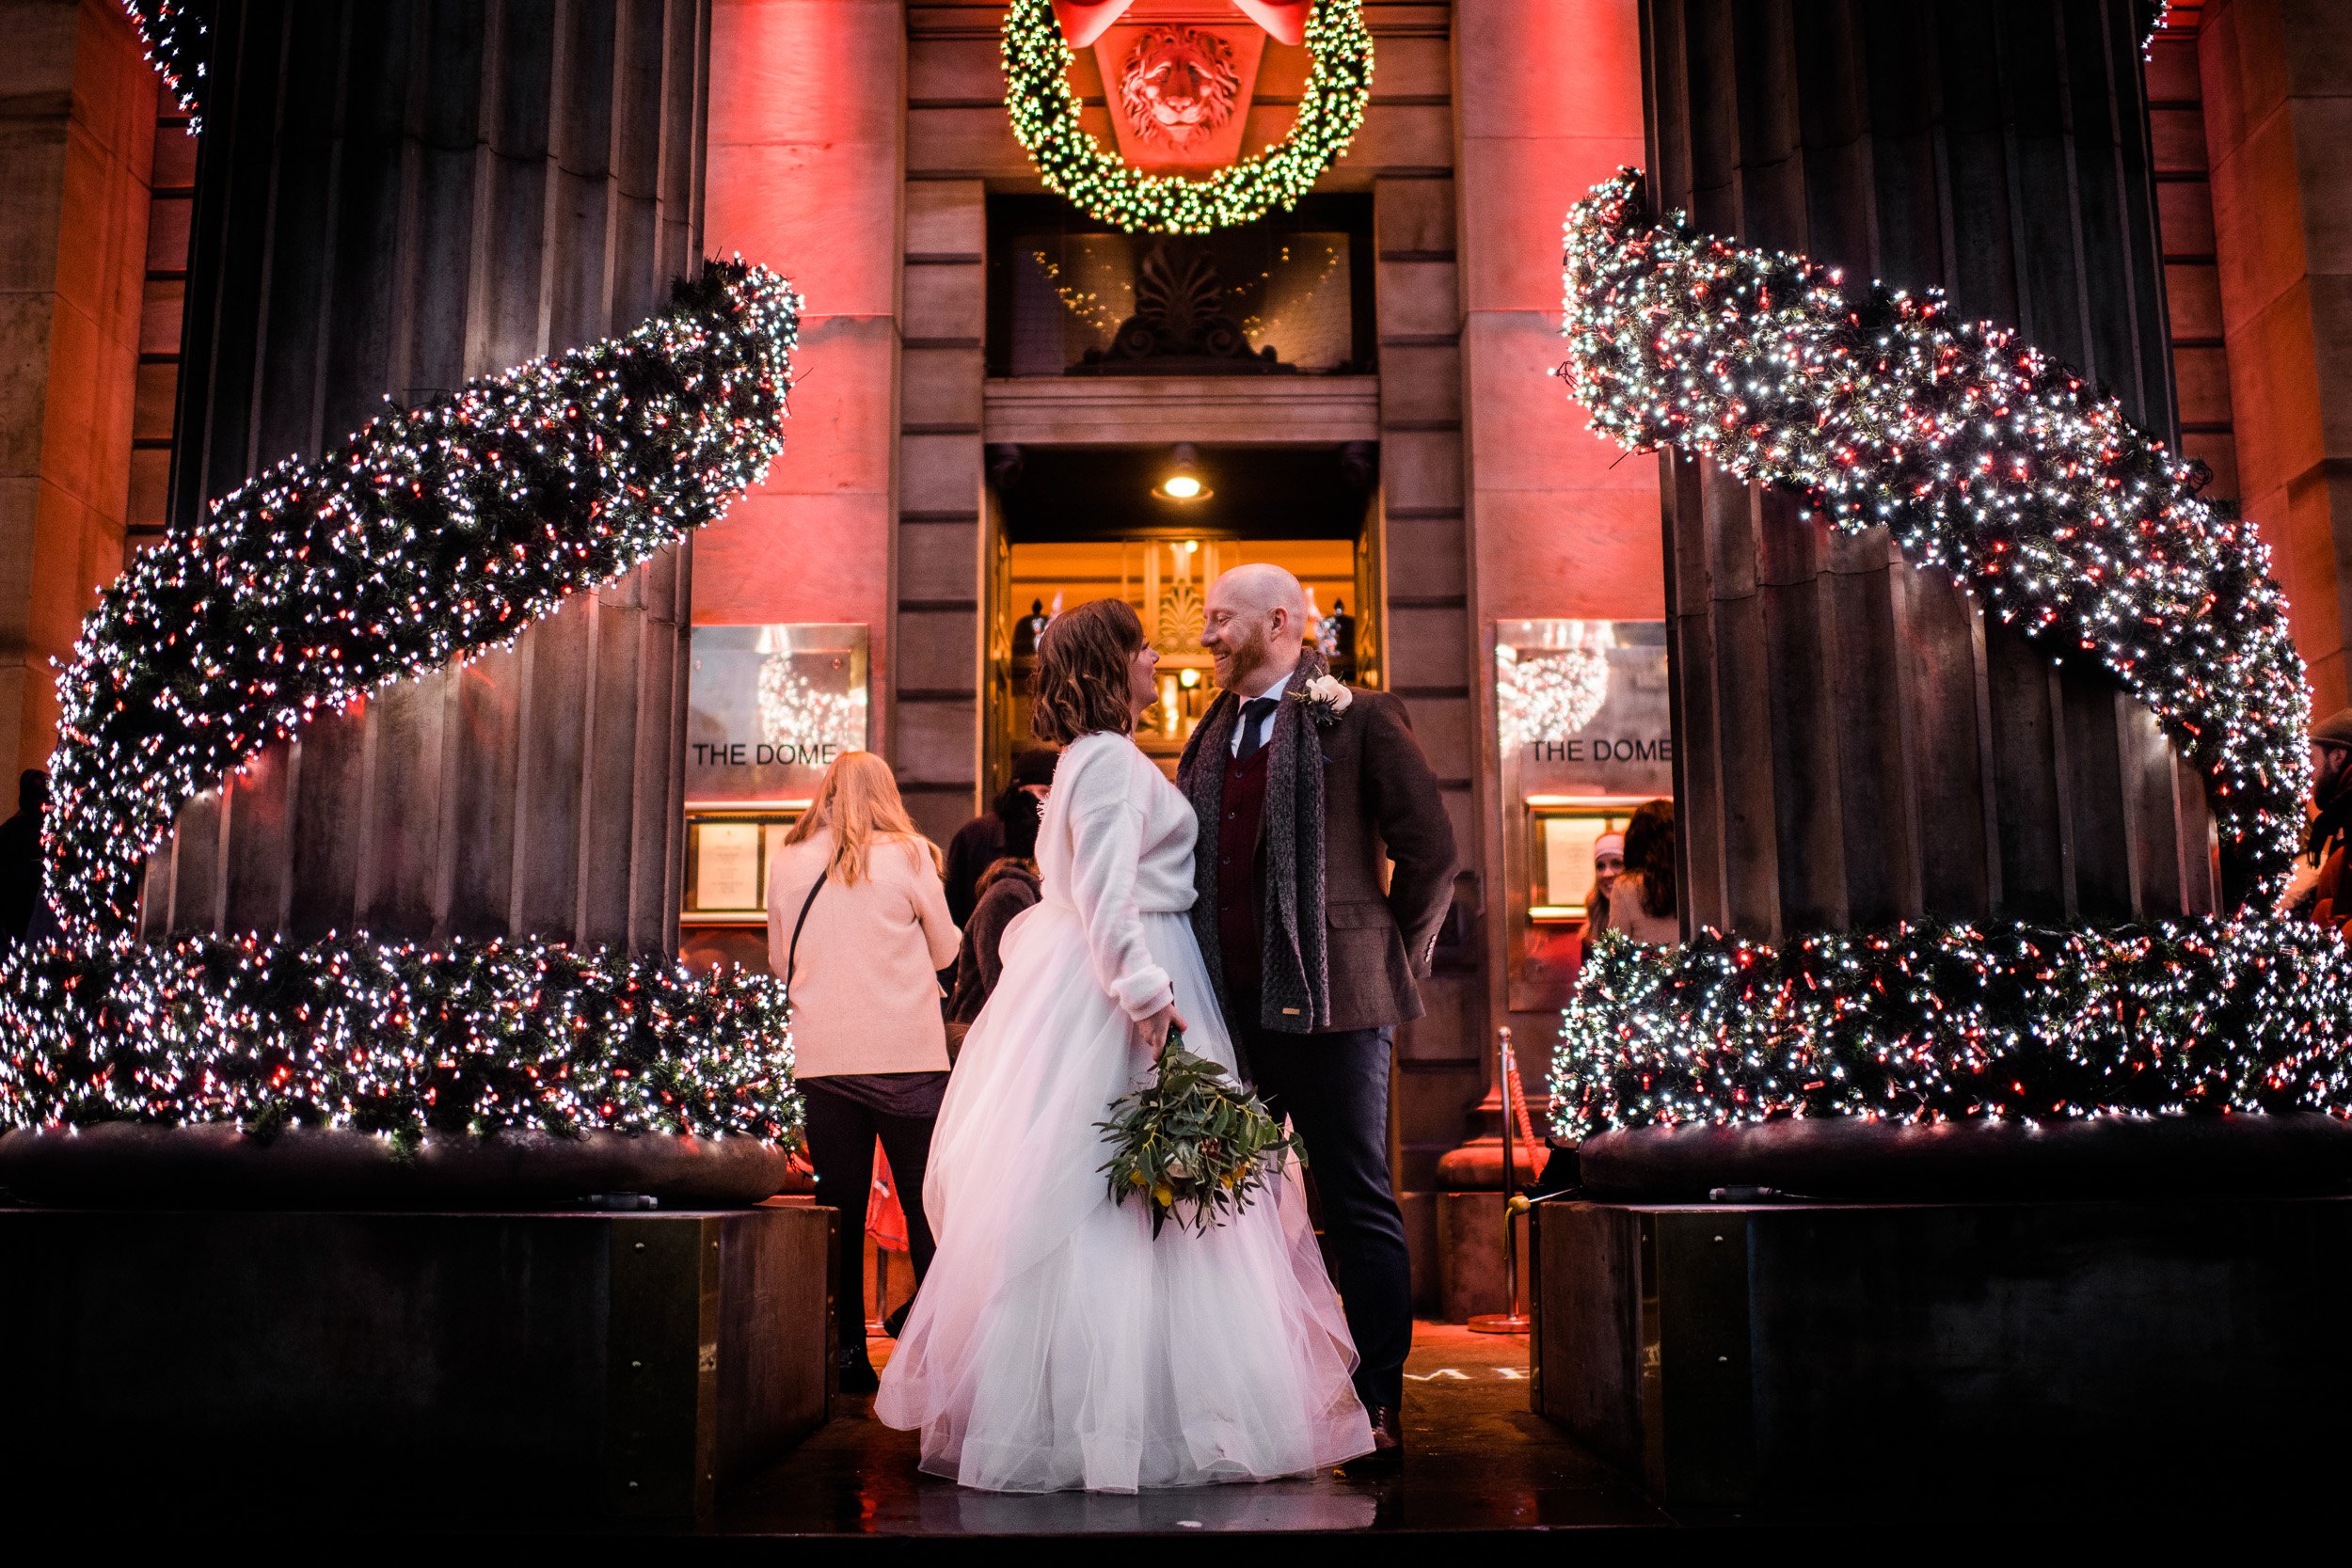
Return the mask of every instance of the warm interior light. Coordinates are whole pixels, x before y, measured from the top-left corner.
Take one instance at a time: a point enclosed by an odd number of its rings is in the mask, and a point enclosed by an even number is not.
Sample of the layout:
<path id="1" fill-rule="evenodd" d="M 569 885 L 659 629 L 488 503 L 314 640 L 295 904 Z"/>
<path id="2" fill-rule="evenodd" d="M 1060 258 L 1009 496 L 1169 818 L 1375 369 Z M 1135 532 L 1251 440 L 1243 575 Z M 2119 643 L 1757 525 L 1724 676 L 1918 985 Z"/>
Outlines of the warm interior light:
<path id="1" fill-rule="evenodd" d="M 1152 493 L 1158 499 L 1191 502 L 1208 499 L 1214 493 L 1199 472 L 1197 451 L 1191 443 L 1180 443 L 1175 446 L 1170 466 Z"/>
<path id="2" fill-rule="evenodd" d="M 1200 674 L 1199 669 L 1186 667 L 1181 671 L 1178 677 L 1180 686 L 1188 690 L 1198 688 L 1200 680 Z"/>

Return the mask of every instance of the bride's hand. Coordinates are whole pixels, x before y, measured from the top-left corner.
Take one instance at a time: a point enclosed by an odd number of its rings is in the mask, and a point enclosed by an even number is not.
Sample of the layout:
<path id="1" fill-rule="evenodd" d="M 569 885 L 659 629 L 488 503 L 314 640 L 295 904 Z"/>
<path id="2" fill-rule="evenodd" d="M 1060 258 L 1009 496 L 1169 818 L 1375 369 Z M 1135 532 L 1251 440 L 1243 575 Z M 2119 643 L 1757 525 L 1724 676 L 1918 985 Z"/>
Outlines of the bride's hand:
<path id="1" fill-rule="evenodd" d="M 1189 1027 L 1172 998 L 1168 1005 L 1137 1024 L 1137 1028 L 1150 1047 L 1154 1063 L 1159 1059 L 1164 1051 L 1171 1025 L 1180 1032 Z"/>

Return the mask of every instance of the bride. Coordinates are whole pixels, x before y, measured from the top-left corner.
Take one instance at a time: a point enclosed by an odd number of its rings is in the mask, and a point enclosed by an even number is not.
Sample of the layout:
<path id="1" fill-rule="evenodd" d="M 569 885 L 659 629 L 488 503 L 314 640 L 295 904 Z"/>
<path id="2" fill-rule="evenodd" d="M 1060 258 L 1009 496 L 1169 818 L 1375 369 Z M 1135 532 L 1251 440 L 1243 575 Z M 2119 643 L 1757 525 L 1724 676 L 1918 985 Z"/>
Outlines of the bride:
<path id="1" fill-rule="evenodd" d="M 1113 1101 L 1149 1080 L 1171 1023 L 1184 1030 L 1185 1048 L 1232 1069 L 1235 1057 L 1185 912 L 1193 902 L 1194 810 L 1130 738 L 1135 719 L 1154 701 L 1156 657 L 1127 603 L 1104 598 L 1059 615 L 1040 638 L 1034 726 L 1041 739 L 1065 745 L 1037 844 L 1044 897 L 1006 930 L 1001 982 L 968 1033 L 938 1117 L 924 1195 L 939 1250 L 882 1376 L 875 1414 L 893 1427 L 922 1430 L 922 1470 L 995 1492 L 1109 1491 L 1273 1478 L 1344 1462 L 1373 1449 L 1368 1419 L 1350 1386 L 1354 1351 L 1292 1176 L 1228 1223 L 1200 1234 L 1172 1224 L 1154 1241 L 1145 1203 L 1114 1204 L 1101 1169 L 1109 1153 L 1098 1126 Z"/>

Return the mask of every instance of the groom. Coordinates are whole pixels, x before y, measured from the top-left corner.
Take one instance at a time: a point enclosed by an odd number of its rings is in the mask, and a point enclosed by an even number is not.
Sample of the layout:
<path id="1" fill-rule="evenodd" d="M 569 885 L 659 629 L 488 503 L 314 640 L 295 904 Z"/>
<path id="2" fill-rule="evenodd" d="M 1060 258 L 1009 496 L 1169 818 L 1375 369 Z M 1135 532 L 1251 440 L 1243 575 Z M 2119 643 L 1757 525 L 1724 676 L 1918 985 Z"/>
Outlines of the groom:
<path id="1" fill-rule="evenodd" d="M 1278 566 L 1252 563 L 1223 574 L 1208 590 L 1203 635 L 1221 689 L 1183 753 L 1178 780 L 1199 816 L 1193 925 L 1243 1063 L 1275 1117 L 1290 1117 L 1307 1152 L 1358 1357 L 1357 1390 L 1372 1418 L 1377 1464 L 1402 1462 L 1401 1385 L 1412 1330 L 1408 1254 L 1388 1162 L 1389 1094 L 1394 1025 L 1422 1015 L 1415 979 L 1426 974 L 1457 865 L 1454 837 L 1435 780 L 1396 698 L 1333 681 L 1319 653 L 1307 649 L 1308 602 L 1299 581 Z M 1383 860 L 1395 867 L 1384 892 Z"/>

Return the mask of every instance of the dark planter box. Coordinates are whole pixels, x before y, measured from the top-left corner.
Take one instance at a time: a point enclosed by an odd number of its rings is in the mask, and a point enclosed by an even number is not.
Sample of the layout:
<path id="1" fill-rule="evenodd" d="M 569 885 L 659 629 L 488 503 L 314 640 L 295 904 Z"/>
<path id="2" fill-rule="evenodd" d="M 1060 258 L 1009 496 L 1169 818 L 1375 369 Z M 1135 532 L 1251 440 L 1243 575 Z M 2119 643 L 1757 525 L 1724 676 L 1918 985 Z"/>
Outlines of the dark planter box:
<path id="1" fill-rule="evenodd" d="M 2352 1369 L 2339 1350 L 2352 1299 L 2352 1197 L 2204 1200 L 1739 1206 L 1549 1201 L 1535 1206 L 1534 1405 L 1638 1480 L 1667 1508 L 1692 1515 L 1853 1513 L 1934 1502 L 2103 1513 L 2156 1507 L 2167 1514 L 2241 1513 L 2250 1497 L 2285 1509 L 2335 1495 L 2352 1449 Z"/>
<path id="2" fill-rule="evenodd" d="M 642 1213 L 0 1210 L 0 1342 L 14 1346 L 9 1391 L 0 1410 L 0 1494 L 48 1508 L 97 1510 L 89 1523 L 246 1519 L 256 1528 L 290 1513 L 488 1526 L 686 1520 L 707 1513 L 718 1488 L 771 1460 L 828 1417 L 834 1210 L 779 1201 L 755 1209 Z"/>

